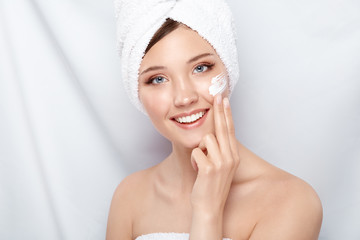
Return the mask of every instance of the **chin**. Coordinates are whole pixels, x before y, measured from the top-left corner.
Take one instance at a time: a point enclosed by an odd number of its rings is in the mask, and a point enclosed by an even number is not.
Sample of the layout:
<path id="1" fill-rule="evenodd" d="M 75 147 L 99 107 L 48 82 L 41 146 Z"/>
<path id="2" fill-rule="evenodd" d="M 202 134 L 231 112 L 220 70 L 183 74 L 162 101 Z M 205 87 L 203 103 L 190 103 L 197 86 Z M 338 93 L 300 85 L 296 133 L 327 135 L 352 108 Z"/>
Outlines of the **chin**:
<path id="1" fill-rule="evenodd" d="M 186 144 L 183 144 L 184 147 L 188 149 L 193 149 L 199 146 L 200 142 L 201 141 L 198 141 L 196 142 L 189 143 L 188 141 Z"/>
<path id="2" fill-rule="evenodd" d="M 198 147 L 203 137 L 203 135 L 201 136 L 194 136 L 188 135 L 187 137 L 180 139 L 176 140 L 178 141 L 173 141 L 180 145 L 184 147 L 185 148 L 189 149 L 193 149 L 197 147 Z"/>
<path id="3" fill-rule="evenodd" d="M 207 122 L 200 128 L 199 128 L 192 130 L 184 130 L 186 131 L 179 129 L 174 131 L 173 126 L 171 126 L 161 133 L 168 133 L 166 134 L 162 134 L 164 137 L 168 139 L 172 143 L 187 149 L 193 149 L 199 146 L 200 143 L 205 135 L 209 133 L 213 133 L 214 135 L 213 126 Z"/>

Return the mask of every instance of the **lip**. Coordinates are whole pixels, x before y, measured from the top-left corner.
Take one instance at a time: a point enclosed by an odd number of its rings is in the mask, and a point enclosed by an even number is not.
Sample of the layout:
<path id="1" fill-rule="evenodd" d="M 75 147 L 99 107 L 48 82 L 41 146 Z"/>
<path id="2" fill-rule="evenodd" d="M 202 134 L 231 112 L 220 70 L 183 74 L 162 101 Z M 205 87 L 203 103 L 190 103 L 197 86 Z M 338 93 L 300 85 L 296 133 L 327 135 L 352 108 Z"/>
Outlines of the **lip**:
<path id="1" fill-rule="evenodd" d="M 187 113 L 183 113 L 173 116 L 171 119 L 176 125 L 182 128 L 187 130 L 196 128 L 202 125 L 206 119 L 207 115 L 209 111 L 209 109 L 198 109 Z M 205 114 L 198 120 L 192 123 L 188 123 L 186 124 L 177 122 L 175 119 L 175 118 L 187 116 L 201 112 L 204 111 L 205 111 Z"/>
<path id="2" fill-rule="evenodd" d="M 209 110 L 205 108 L 203 109 L 197 109 L 192 111 L 179 114 L 175 115 L 172 117 L 170 118 L 173 120 L 176 118 L 188 116 L 192 116 L 190 115 L 195 114 L 201 112 Z"/>

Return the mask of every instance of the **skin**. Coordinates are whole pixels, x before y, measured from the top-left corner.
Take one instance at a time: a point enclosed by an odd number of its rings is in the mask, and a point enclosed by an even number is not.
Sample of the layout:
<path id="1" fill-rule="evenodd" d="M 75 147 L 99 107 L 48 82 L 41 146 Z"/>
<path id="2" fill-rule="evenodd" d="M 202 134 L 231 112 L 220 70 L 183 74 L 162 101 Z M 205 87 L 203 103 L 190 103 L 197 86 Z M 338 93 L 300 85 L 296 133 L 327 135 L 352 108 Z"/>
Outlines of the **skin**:
<path id="1" fill-rule="evenodd" d="M 152 122 L 159 132 L 172 142 L 172 153 L 163 161 L 154 167 L 131 174 L 122 181 L 115 191 L 110 210 L 106 238 L 130 240 L 144 234 L 159 232 L 180 232 L 190 233 L 190 240 L 217 240 L 226 237 L 236 240 L 244 239 L 309 240 L 318 238 L 322 220 L 322 208 L 320 200 L 312 187 L 302 180 L 271 165 L 256 155 L 240 143 L 236 138 L 227 91 L 214 97 L 209 94 L 209 89 L 211 78 L 227 70 L 210 44 L 189 28 L 182 26 L 172 32 L 154 45 L 144 57 L 140 67 L 139 86 L 139 96 Z M 174 116 L 194 110 L 206 110 L 205 121 L 199 126 L 189 129 L 184 129 L 174 122 Z"/>

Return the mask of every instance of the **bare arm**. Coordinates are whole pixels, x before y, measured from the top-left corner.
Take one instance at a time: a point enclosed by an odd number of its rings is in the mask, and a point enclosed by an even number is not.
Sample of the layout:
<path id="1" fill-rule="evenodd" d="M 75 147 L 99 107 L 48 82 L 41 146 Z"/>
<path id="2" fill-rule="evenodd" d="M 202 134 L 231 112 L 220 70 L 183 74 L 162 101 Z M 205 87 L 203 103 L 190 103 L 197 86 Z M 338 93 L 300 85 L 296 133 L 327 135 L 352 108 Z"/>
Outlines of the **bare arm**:
<path id="1" fill-rule="evenodd" d="M 125 178 L 118 186 L 113 196 L 109 213 L 108 220 L 106 236 L 106 240 L 132 240 L 132 231 L 131 210 L 129 198 L 128 189 L 130 186 L 128 178 Z"/>
<path id="2" fill-rule="evenodd" d="M 213 109 L 216 138 L 213 134 L 205 135 L 198 147 L 193 150 L 191 159 L 194 169 L 198 171 L 197 178 L 195 182 L 191 196 L 192 210 L 192 221 L 190 233 L 190 240 L 220 240 L 223 236 L 223 214 L 224 208 L 235 172 L 239 164 L 240 160 L 238 153 L 237 144 L 228 99 L 222 100 L 221 95 L 217 95 L 214 100 Z"/>

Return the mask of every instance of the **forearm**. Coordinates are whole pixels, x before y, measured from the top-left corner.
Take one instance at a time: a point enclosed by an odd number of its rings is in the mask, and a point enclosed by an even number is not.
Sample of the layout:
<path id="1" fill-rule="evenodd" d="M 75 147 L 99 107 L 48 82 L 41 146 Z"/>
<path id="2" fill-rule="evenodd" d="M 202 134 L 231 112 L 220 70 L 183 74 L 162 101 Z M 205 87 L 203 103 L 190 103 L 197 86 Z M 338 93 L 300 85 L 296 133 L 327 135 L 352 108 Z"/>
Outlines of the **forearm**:
<path id="1" fill-rule="evenodd" d="M 208 211 L 206 212 L 194 211 L 192 215 L 192 221 L 190 233 L 190 239 L 188 240 L 220 240 L 222 239 L 223 231 L 223 211 L 212 212 Z"/>

